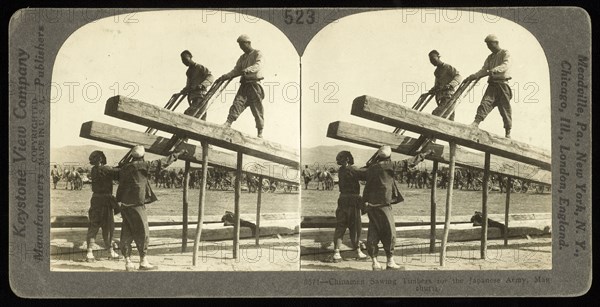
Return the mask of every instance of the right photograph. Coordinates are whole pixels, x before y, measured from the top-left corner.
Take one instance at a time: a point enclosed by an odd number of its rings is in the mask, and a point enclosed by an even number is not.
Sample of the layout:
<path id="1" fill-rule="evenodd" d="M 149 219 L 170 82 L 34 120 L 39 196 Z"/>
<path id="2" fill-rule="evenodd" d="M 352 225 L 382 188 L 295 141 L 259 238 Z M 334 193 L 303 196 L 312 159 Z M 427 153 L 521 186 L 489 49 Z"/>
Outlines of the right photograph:
<path id="1" fill-rule="evenodd" d="M 535 36 L 507 16 L 502 17 L 468 10 L 430 9 L 405 9 L 360 13 L 342 18 L 326 26 L 314 36 L 302 56 L 301 149 L 301 271 L 372 270 L 548 270 L 552 269 L 551 108 L 549 68 L 545 53 Z"/>

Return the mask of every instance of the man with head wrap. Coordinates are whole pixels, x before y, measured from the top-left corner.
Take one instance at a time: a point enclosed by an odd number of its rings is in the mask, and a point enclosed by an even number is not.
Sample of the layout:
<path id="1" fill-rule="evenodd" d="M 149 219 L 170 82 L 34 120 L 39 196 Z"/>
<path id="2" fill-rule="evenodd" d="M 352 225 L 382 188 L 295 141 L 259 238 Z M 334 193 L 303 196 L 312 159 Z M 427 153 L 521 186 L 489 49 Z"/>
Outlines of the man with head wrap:
<path id="1" fill-rule="evenodd" d="M 338 262 L 342 260 L 340 253 L 340 248 L 345 231 L 349 228 L 349 235 L 353 250 L 356 250 L 357 259 L 361 260 L 368 258 L 361 250 L 359 244 L 359 240 L 361 229 L 360 207 L 363 203 L 360 194 L 360 187 L 359 180 L 364 180 L 365 169 L 360 169 L 354 166 L 354 159 L 352 155 L 349 151 L 340 151 L 336 157 L 336 163 L 341 166 L 338 171 L 339 185 L 340 194 L 338 200 L 338 205 L 336 211 L 336 226 L 334 234 L 334 254 L 332 258 L 333 262 Z"/>
<path id="2" fill-rule="evenodd" d="M 134 266 L 131 260 L 132 242 L 135 241 L 140 257 L 139 270 L 151 270 L 157 268 L 150 264 L 146 256 L 149 239 L 149 229 L 145 205 L 153 202 L 157 200 L 148 182 L 148 177 L 152 171 L 167 167 L 176 160 L 182 154 L 186 154 L 185 150 L 173 153 L 166 158 L 148 162 L 144 160 L 145 151 L 143 146 L 139 145 L 132 148 L 131 152 L 132 162 L 127 163 L 121 167 L 119 174 L 119 184 L 116 195 L 117 200 L 121 206 L 121 213 L 123 220 L 121 232 L 121 240 L 120 245 L 122 253 L 125 258 L 127 271 L 133 270 Z"/>
<path id="3" fill-rule="evenodd" d="M 493 34 L 489 34 L 484 40 L 488 48 L 492 53 L 487 57 L 482 68 L 477 72 L 469 76 L 466 80 L 472 80 L 486 76 L 488 76 L 488 86 L 481 101 L 476 113 L 475 118 L 471 126 L 477 128 L 479 125 L 495 107 L 498 107 L 499 112 L 503 120 L 506 138 L 511 138 L 512 118 L 512 109 L 510 103 L 512 96 L 512 91 L 507 82 L 511 79 L 510 72 L 510 53 L 505 49 L 500 48 L 498 37 Z"/>
<path id="4" fill-rule="evenodd" d="M 244 52 L 237 61 L 235 66 L 230 72 L 225 74 L 218 78 L 215 82 L 226 80 L 241 76 L 240 81 L 241 84 L 235 97 L 224 126 L 231 127 L 232 124 L 248 106 L 250 108 L 255 120 L 257 131 L 257 137 L 262 138 L 262 134 L 264 125 L 264 110 L 262 102 L 265 96 L 264 91 L 260 83 L 263 78 L 262 72 L 263 60 L 263 53 L 259 50 L 253 48 L 251 44 L 251 38 L 247 35 L 243 34 L 238 37 L 237 41 L 240 49 Z"/>
<path id="5" fill-rule="evenodd" d="M 367 248 L 369 255 L 372 259 L 372 266 L 373 270 L 380 270 L 381 266 L 377 260 L 378 252 L 378 244 L 381 240 L 386 255 L 387 261 L 386 269 L 396 269 L 400 267 L 394 261 L 393 254 L 396 232 L 394 219 L 391 204 L 403 201 L 403 198 L 399 192 L 394 181 L 394 173 L 413 168 L 421 162 L 430 151 L 418 155 L 413 158 L 400 161 L 391 161 L 391 150 L 390 146 L 382 146 L 367 164 L 366 176 L 366 184 L 363 193 L 363 198 L 365 202 L 369 219 L 368 233 L 367 238 Z"/>
<path id="6" fill-rule="evenodd" d="M 105 248 L 107 248 L 109 253 L 109 259 L 118 259 L 119 255 L 113 250 L 114 219 L 114 215 L 119 213 L 118 206 L 113 193 L 113 180 L 117 179 L 118 169 L 114 169 L 106 165 L 107 164 L 106 157 L 102 151 L 96 150 L 91 153 L 89 157 L 89 162 L 93 166 L 91 170 L 91 188 L 93 193 L 90 202 L 90 207 L 88 211 L 89 223 L 86 239 L 87 247 L 86 261 L 91 262 L 95 261 L 93 250 L 93 246 L 98 232 L 101 228 Z"/>

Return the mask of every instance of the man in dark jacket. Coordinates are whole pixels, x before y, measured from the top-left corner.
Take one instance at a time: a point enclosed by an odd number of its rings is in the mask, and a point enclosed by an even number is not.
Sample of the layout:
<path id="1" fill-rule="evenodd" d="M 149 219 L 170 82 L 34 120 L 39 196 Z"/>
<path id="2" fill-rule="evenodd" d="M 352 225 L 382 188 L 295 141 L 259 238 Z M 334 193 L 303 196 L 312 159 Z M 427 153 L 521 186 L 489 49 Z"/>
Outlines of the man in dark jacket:
<path id="1" fill-rule="evenodd" d="M 352 244 L 352 248 L 356 251 L 357 259 L 361 260 L 368 258 L 361 250 L 359 244 L 359 240 L 361 229 L 360 207 L 363 203 L 360 194 L 360 187 L 359 180 L 364 180 L 365 169 L 360 169 L 354 166 L 354 159 L 352 155 L 349 151 L 340 151 L 336 157 L 337 164 L 340 165 L 338 173 L 340 194 L 338 200 L 338 205 L 336 211 L 336 227 L 334 233 L 334 254 L 332 258 L 332 262 L 338 262 L 342 260 L 340 253 L 340 248 L 345 230 L 349 229 L 350 233 L 349 236 Z"/>
<path id="2" fill-rule="evenodd" d="M 118 169 L 107 166 L 107 162 L 106 157 L 102 151 L 96 150 L 91 153 L 89 157 L 89 162 L 93 166 L 91 170 L 91 188 L 93 193 L 90 202 L 90 207 L 88 211 L 89 221 L 88 231 L 86 236 L 87 250 L 86 261 L 91 262 L 95 261 L 93 253 L 93 247 L 98 232 L 101 228 L 105 248 L 108 249 L 110 259 L 119 259 L 119 255 L 114 251 L 112 247 L 114 230 L 114 215 L 119 213 L 118 205 L 113 194 L 113 180 L 118 178 Z"/>
<path id="3" fill-rule="evenodd" d="M 419 154 L 412 159 L 397 161 L 391 161 L 391 148 L 388 146 L 382 146 L 368 164 L 366 172 L 366 184 L 363 193 L 363 198 L 366 204 L 369 221 L 367 240 L 367 250 L 372 260 L 372 266 L 373 270 L 380 270 L 381 266 L 377 260 L 378 252 L 378 244 L 381 240 L 387 259 L 387 264 L 386 269 L 396 269 L 400 267 L 394 261 L 393 254 L 396 232 L 394 219 L 391 204 L 400 202 L 404 199 L 397 189 L 394 179 L 394 173 L 413 168 L 419 164 L 430 152 Z"/>
<path id="4" fill-rule="evenodd" d="M 153 202 L 157 200 L 148 182 L 148 177 L 153 170 L 167 167 L 178 158 L 182 154 L 186 154 L 185 150 L 172 154 L 165 158 L 148 162 L 144 160 L 145 151 L 143 146 L 139 145 L 132 148 L 131 153 L 133 161 L 122 166 L 119 173 L 119 184 L 116 195 L 116 199 L 120 205 L 122 218 L 121 240 L 120 245 L 122 253 L 126 261 L 126 270 L 129 271 L 135 269 L 130 257 L 132 249 L 131 245 L 132 241 L 135 241 L 140 257 L 140 270 L 147 270 L 156 269 L 149 262 L 146 256 L 149 239 L 149 229 L 145 205 Z"/>
<path id="5" fill-rule="evenodd" d="M 434 95 L 438 106 L 433 110 L 432 115 L 441 116 L 445 110 L 449 107 L 449 103 L 457 88 L 460 84 L 462 79 L 459 72 L 452 66 L 440 60 L 441 56 L 437 50 L 432 50 L 429 54 L 430 63 L 436 67 L 434 73 L 435 79 L 434 86 L 429 91 L 429 93 Z M 447 119 L 454 121 L 454 112 Z"/>
<path id="6" fill-rule="evenodd" d="M 188 67 L 186 74 L 187 78 L 186 85 L 180 92 L 182 94 L 186 94 L 189 102 L 191 106 L 183 113 L 192 116 L 196 113 L 200 114 L 204 112 L 204 114 L 201 118 L 202 120 L 206 120 L 206 112 L 207 105 L 206 103 L 202 103 L 206 95 L 208 90 L 212 84 L 214 79 L 210 71 L 204 66 L 193 61 L 191 52 L 185 49 L 181 54 L 181 59 L 183 64 Z"/>

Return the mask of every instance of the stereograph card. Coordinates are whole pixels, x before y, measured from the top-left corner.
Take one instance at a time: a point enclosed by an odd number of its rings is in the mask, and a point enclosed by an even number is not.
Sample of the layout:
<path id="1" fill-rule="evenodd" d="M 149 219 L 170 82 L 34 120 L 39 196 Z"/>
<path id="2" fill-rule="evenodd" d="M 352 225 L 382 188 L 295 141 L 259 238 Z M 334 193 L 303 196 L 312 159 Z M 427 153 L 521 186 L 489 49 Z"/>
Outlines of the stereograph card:
<path id="1" fill-rule="evenodd" d="M 12 289 L 20 298 L 215 297 L 363 297 L 578 296 L 590 290 L 592 274 L 591 171 L 591 22 L 586 10 L 575 7 L 452 8 L 234 8 L 208 9 L 24 8 L 13 14 L 9 26 L 9 247 L 9 278 Z"/>

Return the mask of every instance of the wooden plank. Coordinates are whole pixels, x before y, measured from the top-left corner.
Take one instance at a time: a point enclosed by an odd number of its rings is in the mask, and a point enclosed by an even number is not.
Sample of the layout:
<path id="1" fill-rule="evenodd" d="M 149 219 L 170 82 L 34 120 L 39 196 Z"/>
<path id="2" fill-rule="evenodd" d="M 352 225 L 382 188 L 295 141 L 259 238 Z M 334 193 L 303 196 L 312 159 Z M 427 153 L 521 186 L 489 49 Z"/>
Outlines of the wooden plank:
<path id="1" fill-rule="evenodd" d="M 190 168 L 190 161 L 185 161 L 185 167 L 183 185 L 183 199 L 182 218 L 183 222 L 182 233 L 182 253 L 186 251 L 187 247 L 188 233 L 188 202 L 189 190 Z"/>
<path id="2" fill-rule="evenodd" d="M 212 145 L 243 153 L 251 156 L 293 167 L 299 169 L 299 154 L 297 149 L 289 148 L 280 144 L 263 139 L 250 136 L 230 128 L 217 124 L 208 122 L 183 114 L 173 112 L 157 106 L 123 96 L 115 96 L 108 99 L 105 109 L 105 114 L 114 117 L 175 134 L 181 137 L 185 137 L 201 141 L 207 141 Z"/>
<path id="3" fill-rule="evenodd" d="M 443 235 L 441 244 L 440 261 L 440 265 L 445 266 L 446 252 L 449 232 L 450 228 L 450 224 L 452 205 L 454 179 L 455 165 L 456 147 L 456 143 L 450 143 L 450 156 L 449 171 L 447 193 L 446 198 L 445 219 Z"/>
<path id="4" fill-rule="evenodd" d="M 256 222 L 255 245 L 259 245 L 260 235 L 260 215 L 262 200 L 262 192 L 263 176 L 259 176 L 259 183 L 257 189 L 258 189 L 257 194 L 257 203 L 256 218 Z"/>
<path id="5" fill-rule="evenodd" d="M 82 124 L 80 132 L 80 137 L 115 145 L 130 148 L 136 145 L 140 145 L 144 146 L 147 152 L 161 155 L 164 151 L 170 139 L 162 137 L 112 125 L 94 121 L 90 121 Z M 295 185 L 299 185 L 299 171 L 288 166 L 253 158 L 248 157 L 244 172 L 257 176 L 264 176 L 264 178 L 273 179 Z M 234 153 L 220 151 L 214 150 L 209 148 L 209 154 L 211 158 L 209 162 L 210 166 L 218 166 L 230 170 L 236 170 L 236 157 Z M 179 146 L 178 149 L 186 149 L 188 153 L 179 157 L 181 160 L 202 164 L 202 151 L 200 146 L 184 143 Z"/>
<path id="6" fill-rule="evenodd" d="M 233 248 L 233 259 L 239 259 L 240 221 L 241 223 L 240 214 L 241 214 L 240 209 L 241 184 L 242 178 L 243 152 L 237 152 L 237 168 L 235 182 L 234 208 L 234 225 Z"/>
<path id="7" fill-rule="evenodd" d="M 506 191 L 505 213 L 505 223 L 504 242 L 504 246 L 508 246 L 509 218 L 510 199 L 512 187 L 512 178 L 508 176 L 507 180 Z"/>
<path id="8" fill-rule="evenodd" d="M 434 160 L 433 165 L 432 174 L 431 192 L 430 215 L 430 245 L 429 252 L 432 253 L 435 251 L 435 247 L 436 239 L 435 241 L 436 233 L 436 211 L 437 203 L 436 205 L 437 191 L 437 182 L 438 162 Z"/>
<path id="9" fill-rule="evenodd" d="M 411 148 L 416 141 L 415 138 L 399 135 L 393 133 L 346 122 L 339 121 L 330 123 L 327 133 L 328 137 L 370 147 L 377 148 L 384 144 L 391 146 L 393 151 L 397 153 L 408 155 Z M 551 185 L 551 172 L 538 167 L 508 159 L 495 156 L 491 159 L 490 171 L 495 174 L 500 174 L 515 178 L 528 180 L 537 183 Z M 465 168 L 477 169 L 481 170 L 485 167 L 482 162 L 484 159 L 484 154 L 480 152 L 457 148 L 456 165 Z M 426 150 L 432 149 L 435 153 L 425 158 L 447 164 L 449 163 L 449 152 L 448 147 L 438 144 L 430 144 L 425 147 Z"/>
<path id="10" fill-rule="evenodd" d="M 194 243 L 193 256 L 193 261 L 192 259 L 193 266 L 197 266 L 197 254 L 201 237 L 203 225 L 204 225 L 204 211 L 206 200 L 206 192 L 208 169 L 208 162 L 209 150 L 207 142 L 202 142 L 201 147 L 202 145 L 202 178 L 199 196 L 198 215 L 198 219 Z"/>
<path id="11" fill-rule="evenodd" d="M 335 226 L 330 228 L 324 228 L 302 229 L 301 240 L 301 256 L 314 255 L 318 250 L 322 250 L 331 253 L 332 251 L 331 239 L 335 230 Z M 396 227 L 396 237 L 402 239 L 396 241 L 396 250 L 401 250 L 406 251 L 407 243 L 413 241 L 417 246 L 419 253 L 426 253 L 428 249 L 428 244 L 430 231 L 428 225 L 404 227 Z M 547 236 L 551 234 L 552 219 L 545 220 L 536 220 L 514 223 L 513 228 L 510 234 L 510 238 L 523 238 L 527 236 Z M 448 237 L 448 242 L 480 241 L 480 229 L 469 224 L 452 224 L 452 231 Z M 491 239 L 502 239 L 502 235 L 500 229 L 496 228 L 489 228 L 488 237 Z M 473 251 L 468 253 L 464 249 L 462 255 L 474 260 L 477 247 L 474 247 Z M 340 249 L 342 251 L 351 250 L 349 241 L 346 237 Z M 443 226 L 439 226 L 436 239 L 441 241 Z M 361 235 L 362 239 L 367 236 L 367 229 L 363 228 Z M 454 253 L 448 253 L 452 259 L 458 255 Z M 501 243 L 497 243 L 496 246 L 501 246 Z"/>
<path id="12" fill-rule="evenodd" d="M 480 259 L 486 259 L 487 251 L 487 243 L 488 221 L 488 208 L 487 204 L 488 200 L 489 187 L 490 171 L 489 173 L 490 159 L 490 153 L 485 153 L 484 171 L 482 189 L 482 221 L 481 236 Z"/>
<path id="13" fill-rule="evenodd" d="M 551 171 L 551 156 L 550 151 L 535 147 L 522 142 L 491 134 L 483 130 L 460 123 L 451 121 L 435 116 L 413 110 L 404 106 L 368 96 L 361 96 L 354 99 L 351 114 L 368 119 L 447 141 L 471 148 L 517 161 L 537 166 L 545 170 Z"/>

